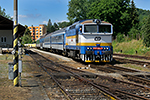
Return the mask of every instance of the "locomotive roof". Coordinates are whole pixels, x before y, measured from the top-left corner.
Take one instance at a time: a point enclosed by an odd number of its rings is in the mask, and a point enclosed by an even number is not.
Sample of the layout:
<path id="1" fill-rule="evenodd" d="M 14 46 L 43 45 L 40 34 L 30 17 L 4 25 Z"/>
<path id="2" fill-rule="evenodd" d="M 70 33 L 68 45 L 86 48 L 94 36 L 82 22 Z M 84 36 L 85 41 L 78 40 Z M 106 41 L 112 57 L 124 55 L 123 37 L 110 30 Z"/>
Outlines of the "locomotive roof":
<path id="1" fill-rule="evenodd" d="M 94 19 L 85 19 L 87 20 L 82 20 L 74 23 L 73 25 L 79 24 L 90 23 L 96 23 L 92 20 Z M 101 23 L 105 23 L 110 24 L 112 23 L 104 22 L 106 21 L 101 21 Z"/>

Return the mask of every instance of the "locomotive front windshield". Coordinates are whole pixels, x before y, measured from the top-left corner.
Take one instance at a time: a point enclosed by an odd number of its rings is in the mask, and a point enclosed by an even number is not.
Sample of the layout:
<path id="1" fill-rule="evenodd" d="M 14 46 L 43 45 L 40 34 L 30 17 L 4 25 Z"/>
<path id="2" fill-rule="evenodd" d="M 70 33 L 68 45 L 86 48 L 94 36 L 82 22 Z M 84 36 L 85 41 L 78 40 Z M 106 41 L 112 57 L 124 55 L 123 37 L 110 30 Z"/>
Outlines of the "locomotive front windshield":
<path id="1" fill-rule="evenodd" d="M 111 33 L 111 25 L 84 25 L 84 32 L 87 33 Z"/>
<path id="2" fill-rule="evenodd" d="M 97 33 L 97 25 L 84 25 L 84 32 L 86 33 L 90 32 Z"/>

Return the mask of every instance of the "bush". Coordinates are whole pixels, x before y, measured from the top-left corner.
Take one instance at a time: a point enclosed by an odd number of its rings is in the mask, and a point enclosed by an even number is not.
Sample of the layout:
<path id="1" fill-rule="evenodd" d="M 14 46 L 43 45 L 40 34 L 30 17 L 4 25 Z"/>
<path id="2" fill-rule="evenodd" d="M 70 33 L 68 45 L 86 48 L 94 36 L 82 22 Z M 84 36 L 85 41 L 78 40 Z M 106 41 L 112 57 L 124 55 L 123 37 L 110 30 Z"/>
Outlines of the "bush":
<path id="1" fill-rule="evenodd" d="M 133 28 L 130 29 L 129 33 L 129 37 L 132 39 L 137 39 L 138 37 L 136 36 L 139 36 L 139 30 L 137 30 L 137 29 L 133 27 Z"/>
<path id="2" fill-rule="evenodd" d="M 117 42 L 124 42 L 125 40 L 124 34 L 118 33 L 117 36 Z"/>

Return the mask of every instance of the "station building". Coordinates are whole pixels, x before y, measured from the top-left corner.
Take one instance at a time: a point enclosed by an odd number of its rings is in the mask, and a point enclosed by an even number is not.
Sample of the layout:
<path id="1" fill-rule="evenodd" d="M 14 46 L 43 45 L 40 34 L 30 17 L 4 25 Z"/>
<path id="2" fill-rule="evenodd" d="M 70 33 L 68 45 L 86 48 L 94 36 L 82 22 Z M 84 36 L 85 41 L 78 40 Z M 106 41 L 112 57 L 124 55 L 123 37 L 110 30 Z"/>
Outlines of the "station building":
<path id="1" fill-rule="evenodd" d="M 47 27 L 45 25 L 41 24 L 38 26 L 32 26 L 27 28 L 29 29 L 31 33 L 32 38 L 33 42 L 34 40 L 37 41 L 37 39 L 41 37 L 42 35 L 46 34 L 47 30 Z"/>
<path id="2" fill-rule="evenodd" d="M 0 16 L 0 48 L 13 48 L 13 21 L 9 19 L 4 17 L 1 15 Z M 25 27 L 19 24 L 18 27 L 19 28 L 18 30 L 18 34 L 19 38 L 21 36 L 23 36 L 25 29 Z"/>

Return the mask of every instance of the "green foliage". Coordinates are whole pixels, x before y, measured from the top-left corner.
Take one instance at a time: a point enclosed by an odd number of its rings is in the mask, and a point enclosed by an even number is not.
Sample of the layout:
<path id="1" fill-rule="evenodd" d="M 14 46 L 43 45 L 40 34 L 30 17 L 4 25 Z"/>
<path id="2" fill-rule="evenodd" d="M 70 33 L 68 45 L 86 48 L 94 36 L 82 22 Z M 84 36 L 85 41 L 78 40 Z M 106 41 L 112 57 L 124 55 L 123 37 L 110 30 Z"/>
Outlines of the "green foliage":
<path id="1" fill-rule="evenodd" d="M 139 37 L 141 37 L 141 33 L 140 30 L 141 32 L 140 25 L 141 24 L 137 24 L 133 26 L 128 33 L 128 34 L 131 39 L 137 39 L 138 41 Z"/>
<path id="2" fill-rule="evenodd" d="M 132 23 L 131 21 L 132 26 L 138 25 L 136 24 L 139 23 L 139 16 L 136 8 L 133 0 L 131 2 L 130 16 L 131 18 Z"/>
<path id="3" fill-rule="evenodd" d="M 49 20 L 47 26 L 47 32 L 50 33 L 51 33 L 51 29 L 52 23 L 50 19 Z"/>
<path id="4" fill-rule="evenodd" d="M 121 42 L 125 41 L 124 35 L 120 33 L 118 33 L 117 36 L 117 42 Z"/>
<path id="5" fill-rule="evenodd" d="M 32 39 L 31 35 L 30 30 L 29 30 L 27 25 L 25 25 L 26 30 L 25 30 L 24 34 L 21 38 L 22 40 L 21 44 L 23 44 L 32 43 Z"/>
<path id="6" fill-rule="evenodd" d="M 62 22 L 58 22 L 59 28 L 63 28 L 68 26 L 71 25 L 69 22 L 64 22 L 66 21 Z"/>
<path id="7" fill-rule="evenodd" d="M 0 15 L 2 15 L 2 16 L 7 18 L 11 20 L 14 19 L 10 17 L 12 16 L 6 14 L 5 12 L 6 10 L 1 8 L 1 5 L 0 8 Z"/>
<path id="8" fill-rule="evenodd" d="M 32 43 L 32 37 L 31 36 L 26 34 L 26 36 L 25 34 L 22 38 L 22 44 L 25 44 Z"/>
<path id="9" fill-rule="evenodd" d="M 26 30 L 25 31 L 24 33 L 25 35 L 29 35 L 30 37 L 31 33 L 30 30 L 29 30 L 27 25 L 25 25 Z"/>
<path id="10" fill-rule="evenodd" d="M 139 20 L 140 22 L 145 18 L 150 15 L 150 11 L 149 10 L 145 10 L 137 8 L 137 12 L 139 16 Z"/>
<path id="11" fill-rule="evenodd" d="M 119 32 L 120 33 L 127 35 L 131 28 L 138 24 L 139 24 L 139 17 L 137 8 L 135 7 L 135 3 L 133 1 L 129 0 L 72 0 L 70 1 L 69 2 L 69 7 L 67 15 L 68 15 L 68 19 L 72 22 L 78 21 L 84 19 L 100 19 L 109 22 L 113 24 L 114 34 L 112 35 L 116 36 Z"/>
<path id="12" fill-rule="evenodd" d="M 107 21 L 113 24 L 114 28 L 114 33 L 116 36 L 118 32 L 122 33 L 127 34 L 127 33 L 129 30 L 131 26 L 130 24 L 131 22 L 130 13 L 129 6 L 130 8 L 129 2 L 130 4 L 130 0 L 98 0 L 92 3 L 88 13 L 87 14 L 88 18 L 93 19 L 100 19 L 106 21 Z"/>
<path id="13" fill-rule="evenodd" d="M 89 5 L 89 1 L 91 0 L 73 0 L 69 1 L 69 6 L 68 4 L 69 7 L 67 15 L 68 15 L 68 18 L 71 22 L 75 22 L 83 19 L 87 19 L 87 14 L 86 14 L 88 11 Z"/>
<path id="14" fill-rule="evenodd" d="M 136 54 L 136 50 L 137 52 L 137 54 L 140 55 L 150 56 L 150 48 L 143 45 L 143 40 L 134 40 L 134 39 L 130 41 L 126 41 L 119 43 L 115 41 L 114 40 L 112 44 L 113 46 L 113 51 L 116 52 L 120 52 L 121 49 L 122 51 L 122 53 L 127 54 L 133 54 L 131 55 Z"/>
<path id="15" fill-rule="evenodd" d="M 52 25 L 50 29 L 51 29 L 51 33 L 52 32 L 56 31 L 56 28 Z"/>
<path id="16" fill-rule="evenodd" d="M 150 14 L 145 21 L 145 23 L 142 28 L 141 31 L 144 35 L 144 38 L 143 43 L 148 47 L 150 47 Z"/>

